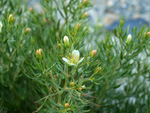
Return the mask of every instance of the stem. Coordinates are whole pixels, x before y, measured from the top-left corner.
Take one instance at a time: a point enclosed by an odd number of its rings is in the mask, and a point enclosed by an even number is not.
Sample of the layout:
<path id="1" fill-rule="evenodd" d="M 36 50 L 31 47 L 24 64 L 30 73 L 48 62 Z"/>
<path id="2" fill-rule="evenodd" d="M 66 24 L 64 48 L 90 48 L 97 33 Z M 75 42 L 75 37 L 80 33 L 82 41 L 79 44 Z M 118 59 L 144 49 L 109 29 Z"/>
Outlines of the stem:
<path id="1" fill-rule="evenodd" d="M 58 105 L 60 105 L 61 98 L 61 94 L 63 94 L 61 93 L 59 94 L 58 95 Z"/>
<path id="2" fill-rule="evenodd" d="M 61 98 L 61 94 L 63 93 L 58 93 L 58 100 L 57 104 L 60 105 Z M 50 71 L 50 75 L 52 82 L 55 82 L 52 74 L 52 71 Z M 55 85 L 54 87 L 58 92 L 59 90 Z"/>
<path id="3" fill-rule="evenodd" d="M 66 65 L 66 77 L 68 77 L 68 65 Z M 67 82 L 65 78 L 65 83 L 64 87 L 67 88 Z"/>

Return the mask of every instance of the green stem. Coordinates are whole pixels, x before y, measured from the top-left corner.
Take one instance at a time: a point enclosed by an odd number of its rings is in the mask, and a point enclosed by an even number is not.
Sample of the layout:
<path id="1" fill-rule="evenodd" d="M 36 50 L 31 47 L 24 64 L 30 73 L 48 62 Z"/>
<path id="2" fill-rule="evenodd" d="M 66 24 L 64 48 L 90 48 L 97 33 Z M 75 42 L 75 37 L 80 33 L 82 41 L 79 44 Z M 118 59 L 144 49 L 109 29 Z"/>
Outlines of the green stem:
<path id="1" fill-rule="evenodd" d="M 61 98 L 61 94 L 63 93 L 58 93 L 58 100 L 57 104 L 60 105 Z M 52 71 L 50 71 L 50 75 L 52 82 L 55 82 L 52 74 Z M 55 87 L 58 92 L 60 90 L 56 87 L 58 86 L 54 86 L 54 89 Z"/>
<path id="2" fill-rule="evenodd" d="M 61 94 L 63 93 L 59 93 L 58 96 L 58 105 L 60 105 L 61 98 Z"/>
<path id="3" fill-rule="evenodd" d="M 66 65 L 66 77 L 68 77 L 68 65 Z M 64 87 L 67 88 L 67 82 L 65 78 L 65 83 Z"/>

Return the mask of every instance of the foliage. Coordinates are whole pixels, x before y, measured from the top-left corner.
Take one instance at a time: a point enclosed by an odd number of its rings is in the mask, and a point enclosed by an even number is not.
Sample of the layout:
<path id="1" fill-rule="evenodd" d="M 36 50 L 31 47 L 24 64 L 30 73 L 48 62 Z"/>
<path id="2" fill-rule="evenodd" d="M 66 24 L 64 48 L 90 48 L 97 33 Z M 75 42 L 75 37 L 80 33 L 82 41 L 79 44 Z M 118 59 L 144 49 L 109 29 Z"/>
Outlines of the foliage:
<path id="1" fill-rule="evenodd" d="M 87 12 L 91 7 L 92 5 L 89 0 L 40 0 L 41 11 L 28 7 L 28 2 L 16 0 L 1 0 L 0 3 L 1 8 L 0 13 L 1 30 L 0 37 L 0 112 L 23 113 L 33 112 L 58 113 L 60 112 L 65 113 L 87 112 L 91 113 L 100 112 L 104 113 L 109 112 L 116 113 L 149 113 L 150 104 L 149 73 L 149 56 L 150 52 L 149 39 L 149 34 L 150 28 L 142 27 L 138 33 L 135 27 L 131 35 L 128 35 L 128 31 L 122 29 L 124 22 L 122 19 L 119 28 L 115 29 L 113 33 L 105 32 L 101 26 L 97 25 L 92 25 L 88 23 Z M 101 34 L 106 34 L 105 37 L 100 39 Z"/>

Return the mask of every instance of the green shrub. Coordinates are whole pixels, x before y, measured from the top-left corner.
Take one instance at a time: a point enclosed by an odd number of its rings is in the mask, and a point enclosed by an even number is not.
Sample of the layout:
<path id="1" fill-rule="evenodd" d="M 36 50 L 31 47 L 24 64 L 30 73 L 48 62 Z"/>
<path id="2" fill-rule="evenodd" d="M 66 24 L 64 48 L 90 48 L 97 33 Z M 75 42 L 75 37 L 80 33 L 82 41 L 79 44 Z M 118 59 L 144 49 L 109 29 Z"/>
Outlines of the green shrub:
<path id="1" fill-rule="evenodd" d="M 27 113 L 34 112 L 47 113 L 86 112 L 93 113 L 98 112 L 107 113 L 105 112 L 116 113 L 149 113 L 149 68 L 149 32 L 150 28 L 142 27 L 138 34 L 135 27 L 132 35 L 128 35 L 127 32 L 122 29 L 124 23 L 122 20 L 119 28 L 114 30 L 114 33 L 105 32 L 101 26 L 97 25 L 92 25 L 88 23 L 87 12 L 93 5 L 87 0 L 70 0 L 72 1 L 64 0 L 40 0 L 41 11 L 38 11 L 34 8 L 29 8 L 27 2 L 16 0 L 1 0 L 0 3 L 1 7 L 0 12 L 0 78 L 0 112 L 21 113 Z M 106 34 L 105 38 L 100 39 L 101 34 Z"/>

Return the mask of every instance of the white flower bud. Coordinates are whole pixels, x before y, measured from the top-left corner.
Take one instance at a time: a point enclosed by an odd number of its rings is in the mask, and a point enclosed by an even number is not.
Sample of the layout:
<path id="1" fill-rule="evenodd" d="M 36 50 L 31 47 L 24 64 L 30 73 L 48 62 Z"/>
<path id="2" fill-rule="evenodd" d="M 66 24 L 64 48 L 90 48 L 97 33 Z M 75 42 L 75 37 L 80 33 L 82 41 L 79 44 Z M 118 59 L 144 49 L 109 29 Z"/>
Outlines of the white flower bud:
<path id="1" fill-rule="evenodd" d="M 64 40 L 63 38 L 65 46 L 68 47 L 69 45 L 69 38 L 66 36 L 64 36 Z"/>
<path id="2" fill-rule="evenodd" d="M 3 26 L 1 21 L 0 24 L 0 34 L 2 31 L 2 26 Z"/>
<path id="3" fill-rule="evenodd" d="M 130 43 L 132 39 L 132 35 L 130 33 L 127 37 L 126 42 L 128 45 Z"/>

